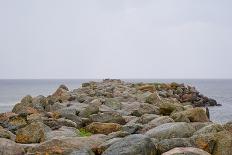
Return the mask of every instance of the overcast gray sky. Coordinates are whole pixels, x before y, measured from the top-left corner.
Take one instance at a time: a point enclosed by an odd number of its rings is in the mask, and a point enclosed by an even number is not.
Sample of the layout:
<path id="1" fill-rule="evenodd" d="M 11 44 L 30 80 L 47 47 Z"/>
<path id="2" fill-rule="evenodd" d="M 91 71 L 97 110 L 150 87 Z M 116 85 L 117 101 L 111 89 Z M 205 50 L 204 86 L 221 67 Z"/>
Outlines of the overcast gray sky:
<path id="1" fill-rule="evenodd" d="M 232 78 L 232 0 L 0 0 L 0 78 Z"/>

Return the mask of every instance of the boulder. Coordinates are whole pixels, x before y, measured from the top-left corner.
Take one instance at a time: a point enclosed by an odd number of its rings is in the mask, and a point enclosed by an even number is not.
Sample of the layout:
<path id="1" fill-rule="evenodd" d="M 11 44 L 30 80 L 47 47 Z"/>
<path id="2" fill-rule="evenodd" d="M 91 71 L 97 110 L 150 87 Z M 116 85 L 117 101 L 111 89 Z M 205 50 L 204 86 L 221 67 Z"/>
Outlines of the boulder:
<path id="1" fill-rule="evenodd" d="M 97 152 L 95 153 L 100 154 L 101 154 L 108 148 L 113 144 L 116 142 L 117 142 L 123 138 L 113 138 L 111 139 L 110 139 L 99 146 L 97 148 Z"/>
<path id="2" fill-rule="evenodd" d="M 18 144 L 13 141 L 12 141 L 8 139 L 2 138 L 0 138 L 0 154 L 3 155 L 24 155 L 25 153 L 23 148 Z"/>
<path id="3" fill-rule="evenodd" d="M 157 93 L 155 92 L 151 93 L 147 93 L 145 97 L 145 102 L 151 104 L 159 105 L 161 103 L 161 99 Z"/>
<path id="4" fill-rule="evenodd" d="M 191 143 L 189 138 L 170 138 L 172 139 L 168 139 L 160 140 L 162 141 L 158 142 L 157 147 L 158 152 L 161 154 L 170 150 L 177 147 L 192 147 L 193 145 Z"/>
<path id="5" fill-rule="evenodd" d="M 14 134 L 7 130 L 6 129 L 0 128 L 0 138 L 4 138 L 9 139 L 15 141 L 16 136 Z"/>
<path id="6" fill-rule="evenodd" d="M 97 114 L 99 111 L 99 107 L 95 105 L 90 105 L 88 106 L 84 109 L 81 111 L 80 112 L 78 115 L 81 117 L 87 118 L 91 115 L 93 114 Z"/>
<path id="7" fill-rule="evenodd" d="M 180 104 L 177 102 L 176 102 L 169 100 L 165 99 L 167 100 L 162 100 L 162 102 L 159 106 L 160 110 L 160 113 L 164 115 L 169 115 L 173 112 L 182 111 L 184 110 L 184 107 Z"/>
<path id="8" fill-rule="evenodd" d="M 149 124 L 144 125 L 144 129 L 143 127 L 142 132 L 143 133 L 149 130 L 158 126 L 166 123 L 170 123 L 174 122 L 174 120 L 168 116 L 163 116 L 156 118 L 153 120 L 149 122 L 147 123 Z"/>
<path id="9" fill-rule="evenodd" d="M 27 125 L 26 115 L 16 115 L 11 117 L 10 117 L 8 122 L 7 123 L 7 124 L 6 128 L 14 133 L 16 130 L 20 128 L 25 126 L 26 125 Z"/>
<path id="10" fill-rule="evenodd" d="M 164 139 L 177 138 L 187 138 L 192 136 L 195 131 L 195 130 L 190 124 L 183 122 L 178 122 L 174 123 L 169 123 L 163 124 L 159 126 L 149 130 L 144 134 L 152 138 L 155 138 L 160 140 Z"/>
<path id="11" fill-rule="evenodd" d="M 134 110 L 131 114 L 131 115 L 139 117 L 143 115 L 144 114 L 159 114 L 160 112 L 159 113 L 159 108 L 153 105 L 146 103 L 141 103 L 138 108 Z"/>
<path id="12" fill-rule="evenodd" d="M 63 117 L 57 120 L 67 119 L 65 120 L 71 120 L 71 121 L 76 123 L 77 127 L 77 128 L 81 128 L 83 125 L 83 121 L 79 116 L 72 114 L 62 114 L 61 117 Z"/>
<path id="13" fill-rule="evenodd" d="M 224 129 L 232 133 L 232 121 L 230 121 L 225 124 L 223 126 Z"/>
<path id="14" fill-rule="evenodd" d="M 173 118 L 179 117 L 176 115 L 183 115 L 187 117 L 191 122 L 209 122 L 209 120 L 204 109 L 202 108 L 196 107 L 198 108 L 188 109 L 187 110 L 175 113 L 174 113 L 170 116 Z"/>
<path id="15" fill-rule="evenodd" d="M 69 127 L 63 126 L 57 130 L 53 130 L 48 132 L 46 137 L 46 141 L 48 140 L 60 138 L 72 137 L 76 137 L 80 135 L 77 134 L 79 133 L 77 129 L 72 127 Z"/>
<path id="16" fill-rule="evenodd" d="M 92 133 L 97 134 L 107 134 L 118 131 L 121 129 L 121 125 L 116 123 L 106 123 L 94 122 L 84 128 L 86 129 L 86 130 Z"/>
<path id="17" fill-rule="evenodd" d="M 122 125 L 126 123 L 125 120 L 119 113 L 115 112 L 106 112 L 102 113 L 90 115 L 90 118 L 91 122 L 95 122 L 110 123 L 115 123 L 122 124 Z"/>
<path id="18" fill-rule="evenodd" d="M 56 92 L 52 94 L 51 97 L 54 101 L 59 101 L 61 103 L 68 101 L 70 101 L 72 98 L 71 94 L 69 93 L 67 89 L 64 89 L 64 87 L 60 87 L 55 91 Z"/>
<path id="19" fill-rule="evenodd" d="M 215 134 L 214 135 L 215 139 L 216 137 L 216 145 L 214 147 L 212 154 L 215 155 L 230 155 L 232 152 L 232 134 L 230 132 L 226 131 L 222 131 L 220 132 L 219 132 Z"/>
<path id="20" fill-rule="evenodd" d="M 200 149 L 191 147 L 177 147 L 179 148 L 175 148 L 169 151 L 162 154 L 163 155 L 210 155 L 209 153 Z"/>
<path id="21" fill-rule="evenodd" d="M 209 125 L 204 127 L 194 133 L 194 135 L 202 134 L 215 133 L 219 132 L 224 130 L 222 126 L 223 125 L 217 124 L 211 124 Z"/>
<path id="22" fill-rule="evenodd" d="M 159 117 L 159 115 L 153 114 L 146 114 L 142 115 L 138 120 L 138 123 L 145 124 L 146 124 L 152 120 Z"/>
<path id="23" fill-rule="evenodd" d="M 37 145 L 27 152 L 30 154 L 69 154 L 77 152 L 80 153 L 79 151 L 85 149 L 86 149 L 93 153 L 89 150 L 96 151 L 98 146 L 102 144 L 102 143 L 106 141 L 104 135 L 91 135 L 93 136 L 85 137 L 73 137 L 69 138 L 53 139 L 49 140 L 38 145 Z"/>
<path id="24" fill-rule="evenodd" d="M 134 134 L 136 135 L 131 135 L 124 138 L 112 144 L 109 148 L 104 151 L 102 155 L 116 155 L 114 154 L 121 155 L 156 155 L 157 153 L 156 148 L 151 139 L 146 136 L 137 134 L 139 135 Z"/>
<path id="25" fill-rule="evenodd" d="M 108 106 L 109 107 L 114 110 L 118 110 L 122 108 L 122 105 L 117 99 L 113 98 L 109 98 L 105 100 L 104 105 Z"/>
<path id="26" fill-rule="evenodd" d="M 215 144 L 216 146 L 216 139 L 213 134 L 201 134 L 197 135 L 193 135 L 190 139 L 190 140 L 194 147 L 196 147 L 208 152 L 212 154 L 212 153 L 214 149 Z"/>
<path id="27" fill-rule="evenodd" d="M 142 91 L 143 92 L 147 92 L 147 91 L 152 93 L 155 92 L 155 86 L 153 85 L 143 85 L 139 87 L 138 86 L 138 90 Z"/>
<path id="28" fill-rule="evenodd" d="M 47 132 L 51 130 L 49 127 L 44 124 L 40 122 L 32 122 L 32 123 L 28 125 L 23 128 L 17 130 L 16 135 L 16 140 L 14 140 L 18 143 L 39 143 L 45 141 L 47 136 Z"/>
<path id="29" fill-rule="evenodd" d="M 135 123 L 129 123 L 127 124 L 122 127 L 122 131 L 125 131 L 131 134 L 133 134 L 137 132 L 138 130 L 142 128 L 142 125 Z"/>

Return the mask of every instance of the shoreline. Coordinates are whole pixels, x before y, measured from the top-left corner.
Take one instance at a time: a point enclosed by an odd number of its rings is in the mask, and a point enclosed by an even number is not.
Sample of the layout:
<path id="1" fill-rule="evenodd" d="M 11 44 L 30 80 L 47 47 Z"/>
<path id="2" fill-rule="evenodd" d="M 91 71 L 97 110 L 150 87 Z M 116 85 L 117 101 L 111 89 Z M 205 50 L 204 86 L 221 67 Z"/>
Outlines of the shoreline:
<path id="1" fill-rule="evenodd" d="M 173 83 L 133 83 L 120 80 L 106 79 L 100 82 L 90 82 L 82 83 L 81 87 L 70 91 L 67 86 L 62 85 L 52 94 L 46 97 L 41 95 L 34 97 L 27 95 L 18 103 L 13 107 L 12 112 L 0 113 L 0 149 L 7 146 L 4 153 L 6 154 L 12 150 L 23 154 L 27 153 L 50 154 L 59 154 L 70 155 L 74 152 L 82 153 L 84 152 L 88 155 L 98 154 L 109 155 L 113 153 L 122 154 L 126 152 L 130 154 L 140 154 L 142 151 L 144 155 L 158 155 L 166 152 L 166 154 L 177 150 L 204 154 L 223 155 L 232 151 L 232 123 L 218 124 L 210 121 L 205 110 L 205 106 L 220 106 L 216 101 L 203 95 L 194 88 L 183 84 Z M 136 145 L 138 142 L 141 146 Z"/>

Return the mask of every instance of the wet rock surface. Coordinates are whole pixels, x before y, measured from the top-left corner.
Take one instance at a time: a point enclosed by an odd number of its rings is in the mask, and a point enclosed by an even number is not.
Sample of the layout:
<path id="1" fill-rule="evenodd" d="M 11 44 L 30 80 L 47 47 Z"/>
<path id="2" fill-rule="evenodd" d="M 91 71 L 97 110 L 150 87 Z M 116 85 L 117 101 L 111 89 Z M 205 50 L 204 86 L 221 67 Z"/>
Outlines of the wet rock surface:
<path id="1" fill-rule="evenodd" d="M 130 83 L 119 80 L 106 79 L 100 82 L 96 82 L 92 81 L 82 84 L 82 87 L 70 91 L 67 86 L 62 85 L 52 94 L 46 97 L 41 95 L 34 97 L 27 95 L 18 103 L 14 107 L 11 112 L 4 113 L 0 114 L 0 154 L 15 154 L 19 155 L 24 154 L 52 154 L 73 155 L 75 154 L 86 155 L 156 155 L 186 154 L 193 155 L 230 155 L 232 151 L 232 132 L 231 121 L 223 125 L 210 122 L 204 106 L 218 106 L 216 101 L 201 94 L 193 87 L 175 83 Z"/>

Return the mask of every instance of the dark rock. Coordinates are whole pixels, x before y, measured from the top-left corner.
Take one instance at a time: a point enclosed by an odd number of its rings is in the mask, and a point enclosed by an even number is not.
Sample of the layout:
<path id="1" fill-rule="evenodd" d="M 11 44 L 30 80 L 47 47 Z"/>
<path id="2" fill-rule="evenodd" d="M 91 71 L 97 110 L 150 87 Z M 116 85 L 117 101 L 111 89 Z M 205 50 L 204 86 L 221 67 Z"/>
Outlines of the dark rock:
<path id="1" fill-rule="evenodd" d="M 146 136 L 142 135 L 138 135 L 134 134 L 136 135 L 131 135 L 124 138 L 118 141 L 113 144 L 107 149 L 103 153 L 102 155 L 116 155 L 114 154 L 121 155 L 156 155 L 157 153 L 156 148 L 151 139 Z"/>

